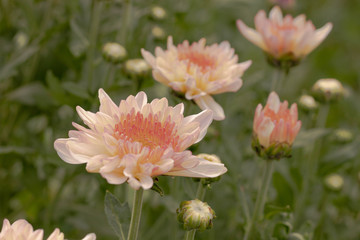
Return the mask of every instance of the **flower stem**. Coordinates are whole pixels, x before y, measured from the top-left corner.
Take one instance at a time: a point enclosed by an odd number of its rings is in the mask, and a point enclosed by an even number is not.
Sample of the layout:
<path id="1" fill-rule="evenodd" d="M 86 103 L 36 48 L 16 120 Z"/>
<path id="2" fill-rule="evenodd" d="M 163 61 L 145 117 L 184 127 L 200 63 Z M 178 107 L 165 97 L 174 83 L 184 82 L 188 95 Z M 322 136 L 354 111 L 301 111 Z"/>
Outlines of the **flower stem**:
<path id="1" fill-rule="evenodd" d="M 261 220 L 264 206 L 266 199 L 267 192 L 269 187 L 272 175 L 273 167 L 273 160 L 266 160 L 266 163 L 261 185 L 259 190 L 258 193 L 252 218 L 250 224 L 249 224 L 244 237 L 244 240 L 251 239 L 252 239 L 252 235 L 254 228 L 255 223 L 260 220 Z"/>
<path id="2" fill-rule="evenodd" d="M 134 195 L 132 212 L 131 219 L 128 236 L 127 240 L 136 240 L 138 235 L 138 231 L 140 223 L 141 212 L 142 208 L 143 196 L 143 191 L 144 191 L 141 187 L 139 190 L 135 191 L 135 195 Z"/>
<path id="3" fill-rule="evenodd" d="M 203 178 L 202 180 L 201 178 L 197 189 L 196 196 L 196 198 L 202 201 L 204 200 L 206 192 L 206 186 L 204 186 L 203 182 Z"/>
<path id="4" fill-rule="evenodd" d="M 92 10 L 91 17 L 91 23 L 89 35 L 89 49 L 87 53 L 85 79 L 87 79 L 88 83 L 88 88 L 92 93 L 93 87 L 93 66 L 97 39 L 101 13 L 102 4 L 101 2 L 97 0 L 93 0 Z"/>
<path id="5" fill-rule="evenodd" d="M 196 231 L 194 228 L 193 230 L 187 231 L 185 234 L 184 240 L 193 240 L 195 236 Z"/>
<path id="6" fill-rule="evenodd" d="M 128 31 L 130 20 L 132 4 L 132 0 L 125 0 L 124 3 L 124 7 L 122 19 L 122 26 L 121 31 L 120 31 L 118 36 L 117 37 L 126 49 L 127 44 L 128 32 Z"/>

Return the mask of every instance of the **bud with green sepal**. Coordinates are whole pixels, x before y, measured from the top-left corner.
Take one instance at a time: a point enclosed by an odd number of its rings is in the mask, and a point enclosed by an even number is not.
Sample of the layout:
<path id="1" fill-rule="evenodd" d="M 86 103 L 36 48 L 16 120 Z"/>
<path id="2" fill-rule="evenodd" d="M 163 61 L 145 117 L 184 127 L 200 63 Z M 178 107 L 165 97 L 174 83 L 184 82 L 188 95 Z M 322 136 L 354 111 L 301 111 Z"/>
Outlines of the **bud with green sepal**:
<path id="1" fill-rule="evenodd" d="M 213 225 L 213 219 L 216 218 L 215 212 L 211 208 L 208 204 L 197 199 L 193 200 L 181 202 L 180 207 L 176 211 L 178 215 L 177 216 L 178 221 L 183 224 L 184 229 L 189 230 L 198 230 L 203 231 L 207 229 L 211 229 Z"/>

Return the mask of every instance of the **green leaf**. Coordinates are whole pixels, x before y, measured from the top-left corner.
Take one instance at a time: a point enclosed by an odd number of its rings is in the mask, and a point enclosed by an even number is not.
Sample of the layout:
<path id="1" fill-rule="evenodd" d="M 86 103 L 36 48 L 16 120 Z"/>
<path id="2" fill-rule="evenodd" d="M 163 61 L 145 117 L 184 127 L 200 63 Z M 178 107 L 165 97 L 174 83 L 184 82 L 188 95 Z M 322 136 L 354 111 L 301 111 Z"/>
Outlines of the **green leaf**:
<path id="1" fill-rule="evenodd" d="M 277 203 L 283 206 L 287 206 L 288 205 L 293 206 L 294 202 L 294 195 L 293 190 L 291 186 L 288 182 L 285 177 L 278 172 L 275 172 L 273 175 L 273 184 L 277 192 Z"/>
<path id="2" fill-rule="evenodd" d="M 273 234 L 272 236 L 279 240 L 286 240 L 288 236 L 289 233 L 291 232 L 292 226 L 289 222 L 280 222 L 276 224 L 273 230 Z"/>
<path id="3" fill-rule="evenodd" d="M 90 99 L 90 95 L 88 94 L 87 89 L 83 87 L 76 83 L 67 81 L 69 82 L 63 82 L 62 86 L 63 86 L 64 89 L 73 95 L 79 97 L 83 99 Z"/>
<path id="4" fill-rule="evenodd" d="M 34 82 L 29 84 L 20 87 L 11 92 L 7 95 L 8 100 L 15 101 L 20 103 L 24 105 L 45 107 L 50 105 L 54 103 L 53 100 L 45 88 L 42 84 L 37 82 Z"/>
<path id="5" fill-rule="evenodd" d="M 12 75 L 16 75 L 16 67 L 17 67 L 28 59 L 33 55 L 39 50 L 39 47 L 37 46 L 30 46 L 25 49 L 21 51 L 21 53 L 17 56 L 14 57 L 7 62 L 0 70 L 0 82 L 3 78 L 4 79 L 14 76 Z"/>
<path id="6" fill-rule="evenodd" d="M 105 197 L 105 213 L 107 217 L 107 219 L 109 223 L 117 235 L 121 240 L 126 240 L 126 238 L 128 230 L 131 217 L 131 212 L 128 203 L 121 203 L 118 199 L 118 198 L 108 191 L 107 190 Z"/>

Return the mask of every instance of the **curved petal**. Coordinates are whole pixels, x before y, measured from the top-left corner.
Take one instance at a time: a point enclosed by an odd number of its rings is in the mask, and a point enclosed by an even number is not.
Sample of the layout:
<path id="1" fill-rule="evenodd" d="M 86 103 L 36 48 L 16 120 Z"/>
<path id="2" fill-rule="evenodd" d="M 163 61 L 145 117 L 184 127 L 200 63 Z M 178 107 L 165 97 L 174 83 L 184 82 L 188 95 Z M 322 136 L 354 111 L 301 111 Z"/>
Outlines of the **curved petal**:
<path id="1" fill-rule="evenodd" d="M 213 116 L 214 120 L 224 120 L 225 118 L 225 116 L 223 108 L 209 95 L 205 95 L 195 99 L 194 100 L 197 104 L 202 110 L 207 109 L 211 109 L 209 110 L 213 111 Z"/>
<path id="2" fill-rule="evenodd" d="M 199 124 L 199 128 L 200 132 L 199 136 L 195 142 L 196 143 L 200 141 L 205 135 L 209 126 L 211 123 L 213 119 L 213 112 L 210 110 L 204 110 L 198 114 L 189 116 L 185 118 L 184 117 L 183 125 L 185 125 L 185 126 L 192 122 L 198 122 Z"/>
<path id="3" fill-rule="evenodd" d="M 243 36 L 251 42 L 259 47 L 265 51 L 269 50 L 268 49 L 260 33 L 253 29 L 246 26 L 241 20 L 237 20 L 237 26 L 239 30 L 243 35 Z"/>
<path id="4" fill-rule="evenodd" d="M 82 240 L 96 240 L 96 235 L 93 233 L 89 233 L 91 234 L 87 234 Z"/>

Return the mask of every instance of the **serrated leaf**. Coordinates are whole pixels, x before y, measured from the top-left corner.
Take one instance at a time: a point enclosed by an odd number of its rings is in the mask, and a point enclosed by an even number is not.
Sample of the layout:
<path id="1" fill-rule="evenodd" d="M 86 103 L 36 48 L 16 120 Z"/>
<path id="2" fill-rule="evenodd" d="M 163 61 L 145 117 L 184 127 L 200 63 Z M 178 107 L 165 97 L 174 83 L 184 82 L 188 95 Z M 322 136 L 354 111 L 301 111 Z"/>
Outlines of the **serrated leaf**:
<path id="1" fill-rule="evenodd" d="M 105 197 L 105 213 L 108 221 L 118 237 L 122 240 L 126 240 L 127 232 L 128 234 L 129 225 L 131 217 L 131 212 L 128 203 L 121 203 L 118 198 L 108 191 L 107 190 Z"/>

